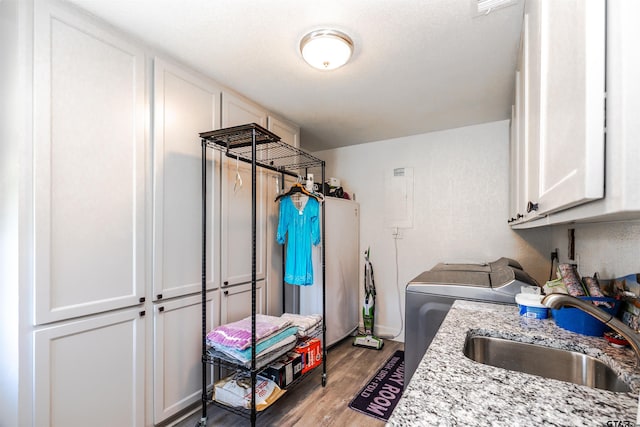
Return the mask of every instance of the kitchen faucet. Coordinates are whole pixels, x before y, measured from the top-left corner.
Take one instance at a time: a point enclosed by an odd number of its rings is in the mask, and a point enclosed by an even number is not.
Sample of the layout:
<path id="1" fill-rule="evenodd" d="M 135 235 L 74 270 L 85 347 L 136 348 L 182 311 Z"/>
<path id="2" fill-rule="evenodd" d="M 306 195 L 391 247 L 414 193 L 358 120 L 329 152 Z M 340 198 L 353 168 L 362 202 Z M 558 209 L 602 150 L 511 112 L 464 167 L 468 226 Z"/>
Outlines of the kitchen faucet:
<path id="1" fill-rule="evenodd" d="M 621 335 L 629 342 L 636 355 L 636 368 L 640 367 L 640 338 L 637 333 L 611 314 L 604 311 L 598 308 L 593 304 L 569 295 L 557 293 L 553 293 L 545 296 L 542 300 L 542 304 L 552 309 L 558 309 L 564 306 L 574 307 L 583 311 L 601 321 Z"/>

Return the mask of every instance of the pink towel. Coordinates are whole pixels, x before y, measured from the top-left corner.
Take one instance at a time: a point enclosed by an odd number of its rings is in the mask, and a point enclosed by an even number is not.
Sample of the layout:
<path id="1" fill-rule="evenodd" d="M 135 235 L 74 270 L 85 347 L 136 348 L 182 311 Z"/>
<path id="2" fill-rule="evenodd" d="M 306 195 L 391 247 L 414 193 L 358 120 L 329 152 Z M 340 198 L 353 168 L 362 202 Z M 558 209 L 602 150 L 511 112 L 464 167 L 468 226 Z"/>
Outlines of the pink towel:
<path id="1" fill-rule="evenodd" d="M 207 341 L 235 349 L 242 350 L 251 346 L 251 317 L 247 317 L 239 321 L 219 326 L 215 328 L 207 334 Z M 270 335 L 287 327 L 292 322 L 278 317 L 256 314 L 256 342 Z"/>

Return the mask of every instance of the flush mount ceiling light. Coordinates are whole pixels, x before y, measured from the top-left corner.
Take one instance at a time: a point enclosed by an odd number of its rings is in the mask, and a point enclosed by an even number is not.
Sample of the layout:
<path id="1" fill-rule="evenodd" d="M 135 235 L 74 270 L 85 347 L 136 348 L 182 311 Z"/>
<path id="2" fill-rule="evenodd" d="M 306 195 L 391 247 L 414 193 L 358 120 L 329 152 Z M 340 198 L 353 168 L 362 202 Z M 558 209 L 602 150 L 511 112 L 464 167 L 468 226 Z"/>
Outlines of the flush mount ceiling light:
<path id="1" fill-rule="evenodd" d="M 300 50 L 303 57 L 306 62 L 315 68 L 322 70 L 332 70 L 340 67 L 345 64 L 351 57 L 353 50 L 353 42 L 349 36 L 337 30 L 323 29 L 313 31 L 304 36 L 300 43 Z"/>

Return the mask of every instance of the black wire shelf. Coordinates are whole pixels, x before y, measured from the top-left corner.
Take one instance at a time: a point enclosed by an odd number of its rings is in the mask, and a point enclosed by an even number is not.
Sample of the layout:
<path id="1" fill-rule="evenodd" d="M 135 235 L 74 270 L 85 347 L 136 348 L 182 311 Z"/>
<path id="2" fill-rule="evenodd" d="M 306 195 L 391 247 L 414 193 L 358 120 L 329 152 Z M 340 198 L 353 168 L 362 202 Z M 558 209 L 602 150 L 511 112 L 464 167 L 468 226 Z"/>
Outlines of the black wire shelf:
<path id="1" fill-rule="evenodd" d="M 241 407 L 233 407 L 217 401 L 213 397 L 213 391 L 207 394 L 207 403 L 223 409 L 245 418 L 249 419 L 251 416 L 251 410 Z M 285 387 L 282 388 L 283 390 L 290 391 L 305 380 L 315 371 L 323 365 L 320 363 L 294 380 Z M 262 411 L 256 411 L 256 418 L 258 418 L 262 415 L 268 412 L 273 405 L 277 405 L 277 401 L 276 401 Z"/>
<path id="2" fill-rule="evenodd" d="M 257 166 L 294 176 L 303 176 L 303 170 L 322 166 L 324 161 L 302 150 L 283 142 L 278 136 L 257 124 L 253 123 L 234 127 L 199 133 L 200 138 L 206 146 L 222 152 L 227 156 L 248 163 L 252 162 L 253 139 L 255 134 L 256 154 L 255 158 Z"/>

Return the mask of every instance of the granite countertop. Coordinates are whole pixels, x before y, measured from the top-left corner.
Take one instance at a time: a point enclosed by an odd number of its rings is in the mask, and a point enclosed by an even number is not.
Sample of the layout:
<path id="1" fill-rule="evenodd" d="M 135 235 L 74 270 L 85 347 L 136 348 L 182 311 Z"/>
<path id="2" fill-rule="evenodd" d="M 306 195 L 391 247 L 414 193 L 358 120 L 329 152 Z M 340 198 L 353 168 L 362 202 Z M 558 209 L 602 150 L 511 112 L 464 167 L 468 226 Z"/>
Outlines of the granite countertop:
<path id="1" fill-rule="evenodd" d="M 635 425 L 640 387 L 640 370 L 635 370 L 635 357 L 631 348 L 615 349 L 602 338 L 584 336 L 558 328 L 552 319 L 539 320 L 520 317 L 516 306 L 474 302 L 457 300 L 453 305 L 409 383 L 388 422 L 387 426 L 484 425 L 545 425 L 572 426 L 583 425 L 606 426 L 611 425 L 622 426 Z M 602 360 L 614 370 L 633 390 L 628 393 L 616 393 L 485 365 L 468 359 L 462 352 L 465 339 L 468 334 L 499 337 L 582 352 Z"/>

